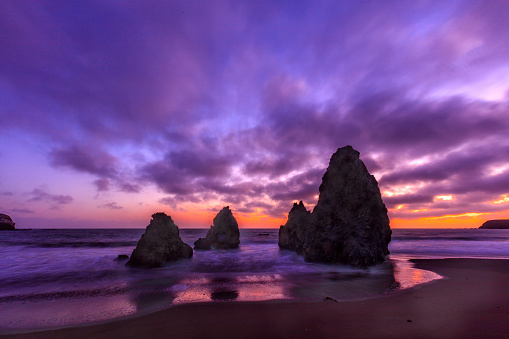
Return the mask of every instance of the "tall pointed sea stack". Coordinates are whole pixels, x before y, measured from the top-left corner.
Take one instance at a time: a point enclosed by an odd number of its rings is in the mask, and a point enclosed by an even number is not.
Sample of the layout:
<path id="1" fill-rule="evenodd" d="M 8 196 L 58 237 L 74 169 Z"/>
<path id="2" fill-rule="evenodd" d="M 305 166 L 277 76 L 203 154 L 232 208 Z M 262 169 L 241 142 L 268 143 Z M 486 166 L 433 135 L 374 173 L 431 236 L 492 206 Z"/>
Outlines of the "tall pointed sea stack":
<path id="1" fill-rule="evenodd" d="M 160 267 L 163 263 L 177 260 L 183 258 L 189 258 L 193 256 L 193 251 L 191 247 L 183 242 L 179 235 L 179 230 L 172 219 L 164 213 L 155 213 L 141 238 L 138 243 L 126 265 L 145 267 Z"/>
<path id="2" fill-rule="evenodd" d="M 382 200 L 377 181 L 367 170 L 364 164 L 359 158 L 359 153 L 350 146 L 340 147 L 332 157 L 327 170 L 323 177 L 319 190 L 320 194 L 317 204 L 312 213 L 307 212 L 303 204 L 295 204 L 289 214 L 288 220 L 285 226 L 281 226 L 279 233 L 279 247 L 294 250 L 303 255 L 307 261 L 344 263 L 357 266 L 364 266 L 373 265 L 384 261 L 389 252 L 388 245 L 391 239 L 391 231 L 386 208 Z"/>
<path id="3" fill-rule="evenodd" d="M 199 238 L 194 244 L 196 249 L 211 249 L 211 247 L 218 249 L 234 249 L 239 247 L 240 242 L 239 238 L 240 234 L 237 222 L 228 206 L 226 206 L 217 214 L 213 220 L 213 224 L 207 232 L 206 238 Z"/>

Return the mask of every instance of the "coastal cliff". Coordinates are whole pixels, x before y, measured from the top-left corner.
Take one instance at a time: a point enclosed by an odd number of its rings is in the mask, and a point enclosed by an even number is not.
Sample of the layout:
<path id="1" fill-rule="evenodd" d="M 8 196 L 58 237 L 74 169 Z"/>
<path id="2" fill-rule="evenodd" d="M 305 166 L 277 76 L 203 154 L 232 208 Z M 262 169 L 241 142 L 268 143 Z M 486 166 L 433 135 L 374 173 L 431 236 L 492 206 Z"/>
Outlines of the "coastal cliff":
<path id="1" fill-rule="evenodd" d="M 491 220 L 487 221 L 480 226 L 479 229 L 509 229 L 509 219 L 499 219 L 497 220 Z"/>

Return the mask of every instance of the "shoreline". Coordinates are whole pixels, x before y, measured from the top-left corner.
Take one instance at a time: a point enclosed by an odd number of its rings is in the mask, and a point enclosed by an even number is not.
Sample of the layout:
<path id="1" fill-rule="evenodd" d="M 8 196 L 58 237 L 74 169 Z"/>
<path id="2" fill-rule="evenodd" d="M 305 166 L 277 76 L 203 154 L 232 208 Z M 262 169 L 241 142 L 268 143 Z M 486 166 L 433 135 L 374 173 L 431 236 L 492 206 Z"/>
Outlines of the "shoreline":
<path id="1" fill-rule="evenodd" d="M 426 337 L 473 337 L 486 336 L 509 337 L 509 259 L 454 259 L 415 259 L 409 260 L 418 268 L 435 272 L 446 278 L 370 299 L 337 302 L 330 300 L 311 302 L 288 300 L 274 300 L 255 302 L 228 302 L 184 304 L 147 314 L 99 323 L 25 333 L 0 335 L 3 338 L 120 338 L 205 337 L 209 338 L 260 337 L 338 337 Z"/>
<path id="2" fill-rule="evenodd" d="M 288 300 L 276 300 L 256 302 L 229 302 L 184 304 L 148 314 L 100 323 L 26 333 L 0 335 L 3 338 L 122 338 L 205 337 L 209 338 L 268 337 L 320 337 L 331 338 L 340 335 L 344 337 L 379 338 L 400 337 L 447 338 L 488 336 L 509 337 L 509 259 L 459 259 L 411 259 L 417 268 L 433 271 L 446 278 L 375 298 L 353 301 L 338 302 L 327 300 L 320 302 L 304 302 Z"/>

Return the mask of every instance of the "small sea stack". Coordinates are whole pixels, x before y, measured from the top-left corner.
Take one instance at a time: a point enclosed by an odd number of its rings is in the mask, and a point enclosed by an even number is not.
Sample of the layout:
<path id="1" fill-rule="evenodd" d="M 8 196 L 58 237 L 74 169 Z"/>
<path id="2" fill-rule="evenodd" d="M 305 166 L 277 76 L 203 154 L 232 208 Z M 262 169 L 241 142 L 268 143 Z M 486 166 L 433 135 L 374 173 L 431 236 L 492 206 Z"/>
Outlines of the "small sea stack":
<path id="1" fill-rule="evenodd" d="M 178 227 L 170 217 L 164 213 L 155 213 L 141 238 L 138 243 L 126 265 L 141 267 L 158 267 L 167 262 L 175 261 L 184 258 L 190 258 L 193 254 L 192 248 L 181 240 Z"/>
<path id="2" fill-rule="evenodd" d="M 499 219 L 497 220 L 491 220 L 487 221 L 480 226 L 479 229 L 509 229 L 509 219 Z"/>
<path id="3" fill-rule="evenodd" d="M 307 211 L 302 201 L 298 204 L 294 204 L 289 214 L 287 223 L 280 227 L 278 244 L 281 248 L 295 251 L 303 255 L 306 261 L 318 262 L 342 263 L 362 267 L 373 265 L 383 262 L 389 253 L 388 247 L 392 232 L 390 228 L 387 210 L 382 200 L 377 181 L 369 172 L 359 156 L 359 152 L 349 146 L 345 146 L 332 155 L 329 165 L 322 179 L 318 201 L 312 213 Z"/>
<path id="4" fill-rule="evenodd" d="M 9 215 L 5 214 L 0 214 L 0 230 L 15 230 L 15 224 Z"/>
<path id="5" fill-rule="evenodd" d="M 213 224 L 208 231 L 205 238 L 199 238 L 194 244 L 196 249 L 204 250 L 217 249 L 234 249 L 239 247 L 240 241 L 240 234 L 237 222 L 228 205 L 217 214 L 213 220 Z"/>

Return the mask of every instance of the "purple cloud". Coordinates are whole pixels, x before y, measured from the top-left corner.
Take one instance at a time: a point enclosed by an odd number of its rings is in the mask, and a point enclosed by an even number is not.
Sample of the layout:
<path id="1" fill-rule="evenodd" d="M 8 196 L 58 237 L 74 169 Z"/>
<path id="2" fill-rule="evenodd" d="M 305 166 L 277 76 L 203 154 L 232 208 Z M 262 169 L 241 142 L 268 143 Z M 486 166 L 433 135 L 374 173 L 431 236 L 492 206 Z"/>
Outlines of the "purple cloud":
<path id="1" fill-rule="evenodd" d="M 118 184 L 119 188 L 120 191 L 128 193 L 138 193 L 141 191 L 141 187 L 139 186 L 140 185 L 123 182 Z"/>
<path id="2" fill-rule="evenodd" d="M 51 202 L 62 205 L 71 203 L 74 200 L 72 196 L 68 195 L 59 195 L 51 194 L 45 190 L 44 189 L 36 188 L 30 194 L 33 196 L 27 201 L 31 202 L 35 202 L 42 201 Z"/>
<path id="3" fill-rule="evenodd" d="M 499 195 L 508 193 L 509 101 L 507 80 L 509 53 L 509 6 L 502 1 L 479 2 L 466 0 L 437 4 L 432 2 L 366 1 L 352 4 L 335 1 L 317 3 L 243 2 L 224 0 L 211 5 L 202 3 L 146 1 L 142 6 L 135 1 L 74 3 L 41 1 L 37 3 L 6 1 L 0 3 L 0 75 L 0 118 L 5 129 L 16 132 L 20 140 L 7 140 L 9 148 L 25 149 L 22 139 L 32 140 L 46 150 L 48 163 L 56 170 L 69 169 L 84 175 L 98 192 L 145 193 L 155 189 L 167 195 L 159 202 L 173 207 L 185 203 L 203 206 L 220 201 L 248 214 L 260 210 L 274 217 L 286 214 L 293 199 L 312 204 L 332 152 L 348 143 L 358 149 L 369 170 L 379 177 L 381 190 L 399 194 L 385 197 L 387 206 L 426 207 L 430 213 L 471 211 Z M 48 201 L 59 205 L 71 202 L 73 197 L 33 191 L 31 201 Z M 456 194 L 457 201 L 444 203 L 433 199 L 438 194 Z"/>
<path id="4" fill-rule="evenodd" d="M 104 208 L 112 210 L 116 210 L 123 209 L 123 207 L 118 205 L 116 202 L 109 202 L 111 203 L 107 203 L 102 205 L 97 206 L 100 208 Z"/>
<path id="5" fill-rule="evenodd" d="M 11 210 L 14 212 L 26 214 L 32 214 L 36 212 L 30 209 L 20 208 L 15 208 Z"/>
<path id="6" fill-rule="evenodd" d="M 79 171 L 97 175 L 103 177 L 114 177 L 117 172 L 116 167 L 117 159 L 108 153 L 99 149 L 95 148 L 74 145 L 69 147 L 53 150 L 49 156 L 52 165 L 66 167 Z"/>
<path id="7" fill-rule="evenodd" d="M 109 191 L 110 187 L 110 182 L 109 180 L 105 178 L 100 178 L 102 179 L 98 179 L 94 180 L 93 184 L 95 185 L 98 192 L 100 192 Z"/>

